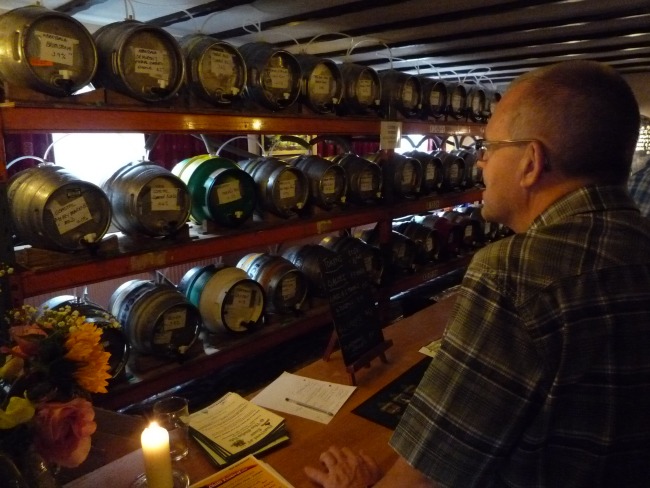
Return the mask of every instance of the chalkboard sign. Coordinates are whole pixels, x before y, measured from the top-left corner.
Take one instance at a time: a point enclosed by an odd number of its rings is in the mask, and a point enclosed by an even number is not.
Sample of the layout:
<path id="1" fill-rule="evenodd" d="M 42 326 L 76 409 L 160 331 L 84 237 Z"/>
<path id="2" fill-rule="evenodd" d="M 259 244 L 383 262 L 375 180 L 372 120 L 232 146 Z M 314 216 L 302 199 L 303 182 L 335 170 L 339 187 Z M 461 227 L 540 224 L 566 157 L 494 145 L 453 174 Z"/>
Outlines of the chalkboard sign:
<path id="1" fill-rule="evenodd" d="M 323 284 L 329 300 L 332 318 L 345 365 L 349 366 L 384 342 L 383 334 L 380 325 L 379 316 L 374 296 L 375 292 L 374 288 L 363 265 L 362 257 L 358 249 L 342 249 L 334 255 L 325 257 L 319 261 Z"/>

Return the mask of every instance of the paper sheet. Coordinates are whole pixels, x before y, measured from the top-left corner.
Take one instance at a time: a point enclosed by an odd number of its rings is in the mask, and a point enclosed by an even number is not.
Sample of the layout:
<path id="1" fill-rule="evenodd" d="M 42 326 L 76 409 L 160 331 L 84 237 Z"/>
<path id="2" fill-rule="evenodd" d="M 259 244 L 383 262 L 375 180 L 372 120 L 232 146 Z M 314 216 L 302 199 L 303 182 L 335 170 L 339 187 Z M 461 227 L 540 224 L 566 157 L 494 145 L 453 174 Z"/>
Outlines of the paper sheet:
<path id="1" fill-rule="evenodd" d="M 255 404 L 275 410 L 299 416 L 325 424 L 329 423 L 356 388 L 355 386 L 337 384 L 313 379 L 285 372 L 250 401 Z"/>
<path id="2" fill-rule="evenodd" d="M 437 355 L 442 343 L 442 339 L 437 339 L 428 344 L 420 349 L 419 352 L 433 358 Z"/>

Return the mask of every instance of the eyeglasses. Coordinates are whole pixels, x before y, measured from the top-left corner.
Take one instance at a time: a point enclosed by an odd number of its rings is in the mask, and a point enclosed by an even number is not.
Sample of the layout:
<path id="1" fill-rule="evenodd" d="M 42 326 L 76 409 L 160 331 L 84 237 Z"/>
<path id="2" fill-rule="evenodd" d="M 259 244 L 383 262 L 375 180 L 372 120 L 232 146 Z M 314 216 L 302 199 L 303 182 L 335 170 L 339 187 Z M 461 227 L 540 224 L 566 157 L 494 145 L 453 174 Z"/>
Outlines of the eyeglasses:
<path id="1" fill-rule="evenodd" d="M 487 161 L 489 156 L 488 152 L 493 148 L 500 146 L 515 145 L 528 144 L 537 141 L 534 139 L 518 139 L 514 140 L 502 140 L 496 141 L 480 140 L 476 141 L 474 146 L 476 153 L 477 159 L 483 161 Z"/>

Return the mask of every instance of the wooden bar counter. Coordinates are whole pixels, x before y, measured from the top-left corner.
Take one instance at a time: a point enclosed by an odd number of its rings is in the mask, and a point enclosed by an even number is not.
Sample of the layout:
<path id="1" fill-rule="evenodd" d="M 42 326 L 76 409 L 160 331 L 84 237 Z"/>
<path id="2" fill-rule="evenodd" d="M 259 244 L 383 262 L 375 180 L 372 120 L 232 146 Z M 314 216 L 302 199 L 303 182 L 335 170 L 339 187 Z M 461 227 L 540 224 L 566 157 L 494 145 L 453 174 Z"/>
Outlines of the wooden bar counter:
<path id="1" fill-rule="evenodd" d="M 378 358 L 372 361 L 371 365 L 356 372 L 357 389 L 328 425 L 280 412 L 285 418 L 291 441 L 270 452 L 259 456 L 297 488 L 314 486 L 303 473 L 303 466 L 308 465 L 318 466 L 320 453 L 333 444 L 350 447 L 354 450 L 363 449 L 377 460 L 384 471 L 396 460 L 396 454 L 388 445 L 392 430 L 352 413 L 354 409 L 425 357 L 418 349 L 441 336 L 455 300 L 453 295 L 383 329 L 385 338 L 393 341 L 393 346 L 386 351 L 388 362 L 384 363 Z M 139 447 L 139 439 L 144 424 L 141 419 L 105 412 L 98 416 L 98 432 L 93 440 L 93 448 L 87 461 L 78 470 L 65 474 L 70 478 L 78 478 L 69 485 L 76 488 L 107 486 L 114 488 L 128 488 L 133 479 L 133 470 L 143 472 L 143 465 L 124 469 L 126 461 L 114 460 Z M 350 384 L 350 377 L 340 355 L 340 351 L 334 351 L 328 361 L 318 360 L 295 372 L 299 375 L 325 381 L 344 384 Z M 191 484 L 218 470 L 192 440 L 189 455 L 177 465 L 189 474 Z M 142 462 L 131 453 L 131 464 Z M 116 467 L 111 471 L 106 471 L 112 466 Z"/>

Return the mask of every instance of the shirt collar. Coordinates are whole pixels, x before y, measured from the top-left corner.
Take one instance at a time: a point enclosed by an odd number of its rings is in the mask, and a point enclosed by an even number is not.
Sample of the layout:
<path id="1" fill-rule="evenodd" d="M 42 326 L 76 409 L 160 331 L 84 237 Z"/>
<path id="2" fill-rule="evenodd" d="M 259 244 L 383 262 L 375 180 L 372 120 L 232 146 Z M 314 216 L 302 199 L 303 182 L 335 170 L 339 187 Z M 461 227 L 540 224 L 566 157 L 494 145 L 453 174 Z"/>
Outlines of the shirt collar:
<path id="1" fill-rule="evenodd" d="M 634 210 L 638 212 L 638 208 L 624 187 L 620 186 L 604 186 L 595 185 L 584 187 L 569 193 L 554 202 L 535 219 L 530 228 L 533 229 L 540 226 L 552 224 L 571 216 L 605 210 Z"/>

